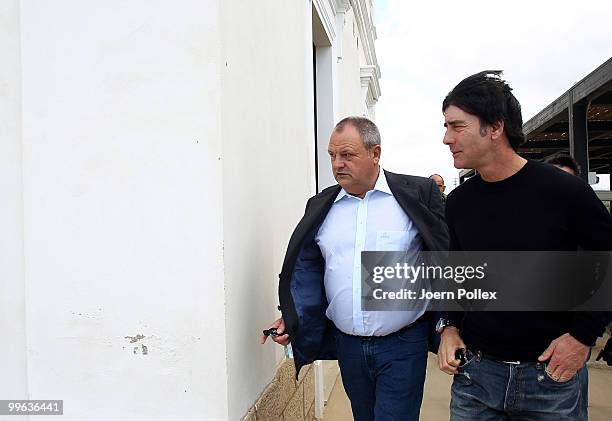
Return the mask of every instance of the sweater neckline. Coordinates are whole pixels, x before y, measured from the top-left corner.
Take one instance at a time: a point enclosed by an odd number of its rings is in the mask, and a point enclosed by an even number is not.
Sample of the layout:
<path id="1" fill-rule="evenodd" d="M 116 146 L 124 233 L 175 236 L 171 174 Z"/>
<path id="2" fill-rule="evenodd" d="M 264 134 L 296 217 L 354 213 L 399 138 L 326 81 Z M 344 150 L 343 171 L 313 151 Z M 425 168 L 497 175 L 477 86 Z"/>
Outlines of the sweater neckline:
<path id="1" fill-rule="evenodd" d="M 524 166 L 518 171 L 514 174 L 504 179 L 498 181 L 490 182 L 484 180 L 480 174 L 478 174 L 478 180 L 481 187 L 487 191 L 496 191 L 504 189 L 508 186 L 518 182 L 524 178 L 529 171 L 533 164 L 531 160 L 527 160 Z"/>

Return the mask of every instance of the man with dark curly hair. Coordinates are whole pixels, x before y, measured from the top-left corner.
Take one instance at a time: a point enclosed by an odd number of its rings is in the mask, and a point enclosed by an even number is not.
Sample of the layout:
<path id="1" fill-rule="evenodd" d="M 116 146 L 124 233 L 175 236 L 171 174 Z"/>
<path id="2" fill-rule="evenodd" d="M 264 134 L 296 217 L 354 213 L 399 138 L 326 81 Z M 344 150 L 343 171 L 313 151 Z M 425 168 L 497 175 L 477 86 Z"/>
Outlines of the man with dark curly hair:
<path id="1" fill-rule="evenodd" d="M 475 169 L 478 173 L 449 194 L 446 204 L 446 215 L 451 241 L 450 250 L 485 251 L 531 251 L 612 250 L 612 217 L 590 187 L 578 177 L 572 177 L 550 165 L 522 158 L 516 151 L 523 141 L 521 107 L 499 71 L 485 71 L 466 78 L 449 93 L 442 104 L 446 130 L 443 142 L 449 147 L 456 168 Z M 474 312 L 445 313 L 438 324 L 441 340 L 438 355 L 440 369 L 454 376 L 451 400 L 451 420 L 587 420 L 586 364 L 590 348 L 603 333 L 611 315 L 607 312 Z M 461 365 L 454 353 L 461 348 L 469 350 L 467 363 Z"/>

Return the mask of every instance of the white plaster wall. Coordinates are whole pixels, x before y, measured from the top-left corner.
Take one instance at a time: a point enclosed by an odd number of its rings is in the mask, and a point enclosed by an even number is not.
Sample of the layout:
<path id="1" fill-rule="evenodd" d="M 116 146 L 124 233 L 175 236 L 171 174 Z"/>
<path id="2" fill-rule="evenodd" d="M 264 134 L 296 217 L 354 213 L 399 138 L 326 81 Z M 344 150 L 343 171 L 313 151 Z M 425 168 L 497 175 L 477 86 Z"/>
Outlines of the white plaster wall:
<path id="1" fill-rule="evenodd" d="M 172 2 L 128 1 L 22 0 L 22 27 L 24 180 L 29 398 L 64 399 L 64 420 L 227 420 L 227 404 L 222 247 L 220 108 L 220 47 L 217 0 L 183 0 Z"/>
<path id="2" fill-rule="evenodd" d="M 4 375 L 0 382 L 1 395 L 65 400 L 65 420 L 240 419 L 270 380 L 283 351 L 279 346 L 257 344 L 261 329 L 277 317 L 277 278 L 290 234 L 303 213 L 306 199 L 315 192 L 311 2 L 301 2 L 288 8 L 279 0 L 267 3 L 184 0 L 177 2 L 118 1 L 94 2 L 23 0 L 9 0 L 0 6 L 0 48 L 3 65 L 0 69 L 0 196 L 6 204 L 0 211 L 3 236 L 0 242 L 0 332 L 14 339 L 0 349 Z M 334 117 L 359 113 L 359 53 L 345 37 L 353 35 L 350 19 L 337 36 L 345 36 L 343 63 L 333 69 Z M 320 162 L 329 165 L 325 155 Z"/>
<path id="3" fill-rule="evenodd" d="M 27 399 L 25 315 L 25 291 L 23 279 L 23 219 L 21 129 L 21 78 L 20 45 L 19 0 L 7 0 L 0 3 L 0 201 L 0 263 L 0 334 L 2 338 L 0 348 L 0 399 Z"/>
<path id="4" fill-rule="evenodd" d="M 357 47 L 357 36 L 358 32 L 353 9 L 351 7 L 345 16 L 345 24 L 341 33 L 343 49 L 342 59 L 338 64 L 338 72 L 339 76 L 338 81 L 340 88 L 339 115 L 338 120 L 348 116 L 361 115 L 364 107 L 361 89 L 360 69 L 362 52 L 360 47 Z M 355 31 L 355 36 L 353 33 L 353 27 Z"/>
<path id="5" fill-rule="evenodd" d="M 303 213 L 307 198 L 314 193 L 314 125 L 311 24 L 310 1 L 297 1 L 287 5 L 281 0 L 261 2 L 223 1 L 221 8 L 223 39 L 223 95 L 222 100 L 224 253 L 225 269 L 229 420 L 239 420 L 256 400 L 272 377 L 283 349 L 269 341 L 264 347 L 259 344 L 260 332 L 281 314 L 275 309 L 278 304 L 278 277 L 290 235 Z"/>

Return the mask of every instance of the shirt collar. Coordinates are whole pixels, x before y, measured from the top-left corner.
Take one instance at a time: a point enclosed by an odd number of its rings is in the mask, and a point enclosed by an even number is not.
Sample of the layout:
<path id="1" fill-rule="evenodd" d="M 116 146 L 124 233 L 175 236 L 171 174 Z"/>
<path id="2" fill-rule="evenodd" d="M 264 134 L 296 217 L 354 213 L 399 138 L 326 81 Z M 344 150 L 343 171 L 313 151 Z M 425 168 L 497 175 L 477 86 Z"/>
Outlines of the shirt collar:
<path id="1" fill-rule="evenodd" d="M 389 186 L 384 173 L 384 169 L 381 167 L 379 167 L 379 174 L 376 182 L 374 187 L 372 191 L 379 191 L 388 195 L 392 195 L 392 193 Z M 342 187 L 334 201 L 335 203 L 342 199 L 342 198 L 346 196 L 350 196 Z"/>

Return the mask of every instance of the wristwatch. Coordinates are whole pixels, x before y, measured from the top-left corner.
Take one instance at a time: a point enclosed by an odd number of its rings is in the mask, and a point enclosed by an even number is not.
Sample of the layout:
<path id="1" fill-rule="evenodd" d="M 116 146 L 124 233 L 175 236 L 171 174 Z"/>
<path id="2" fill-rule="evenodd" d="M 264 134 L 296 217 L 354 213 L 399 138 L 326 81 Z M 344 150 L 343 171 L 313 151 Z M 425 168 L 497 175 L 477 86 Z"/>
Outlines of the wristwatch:
<path id="1" fill-rule="evenodd" d="M 455 322 L 452 320 L 448 319 L 440 318 L 437 323 L 436 326 L 436 332 L 441 334 L 445 328 L 445 327 L 450 326 L 457 327 Z"/>

